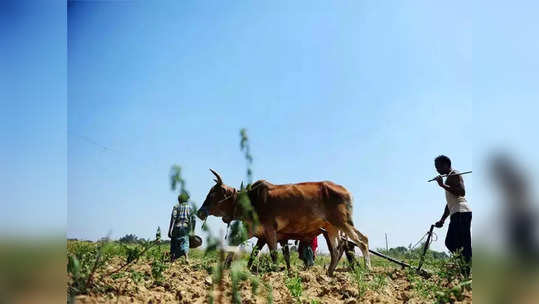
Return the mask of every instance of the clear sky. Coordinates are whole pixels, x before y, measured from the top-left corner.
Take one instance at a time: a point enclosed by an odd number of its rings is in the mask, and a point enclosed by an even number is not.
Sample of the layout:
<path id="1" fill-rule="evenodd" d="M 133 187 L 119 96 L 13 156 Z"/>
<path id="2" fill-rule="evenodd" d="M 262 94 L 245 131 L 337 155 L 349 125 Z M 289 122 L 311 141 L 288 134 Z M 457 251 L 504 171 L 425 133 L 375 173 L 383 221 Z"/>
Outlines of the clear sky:
<path id="1" fill-rule="evenodd" d="M 218 170 L 227 184 L 237 187 L 245 177 L 245 164 L 239 149 L 239 129 L 245 127 L 250 137 L 255 181 L 262 178 L 276 184 L 307 181 L 330 180 L 345 186 L 354 196 L 354 221 L 359 230 L 368 235 L 373 248 L 385 246 L 384 233 L 388 234 L 390 246 L 414 244 L 440 216 L 445 204 L 443 190 L 426 180 L 434 176 L 433 158 L 441 153 L 450 156 L 457 170 L 473 170 L 474 125 L 488 122 L 473 116 L 478 111 L 471 103 L 478 93 L 474 84 L 489 72 L 488 58 L 475 54 L 472 27 L 478 26 L 471 14 L 475 8 L 463 3 L 435 3 L 431 1 L 367 1 L 331 2 L 274 1 L 268 2 L 134 1 L 100 2 L 70 2 L 68 7 L 67 212 L 67 236 L 94 240 L 107 235 L 117 238 L 129 233 L 148 238 L 153 236 L 158 225 L 165 231 L 176 196 L 169 188 L 168 173 L 172 164 L 181 165 L 192 199 L 200 206 L 213 182 L 208 167 Z M 465 177 L 468 198 L 475 215 L 486 208 L 476 201 L 472 174 Z M 220 220 L 213 218 L 208 221 L 215 232 L 226 227 Z M 433 248 L 442 250 L 446 224 Z M 491 36 L 481 35 L 480 40 L 487 41 Z"/>
<path id="2" fill-rule="evenodd" d="M 0 238 L 5 235 L 14 236 L 26 235 L 59 234 L 66 230 L 67 152 L 67 47 L 67 21 L 64 1 L 12 1 L 0 1 L 0 193 L 2 193 L 0 200 L 3 210 L 0 214 Z"/>

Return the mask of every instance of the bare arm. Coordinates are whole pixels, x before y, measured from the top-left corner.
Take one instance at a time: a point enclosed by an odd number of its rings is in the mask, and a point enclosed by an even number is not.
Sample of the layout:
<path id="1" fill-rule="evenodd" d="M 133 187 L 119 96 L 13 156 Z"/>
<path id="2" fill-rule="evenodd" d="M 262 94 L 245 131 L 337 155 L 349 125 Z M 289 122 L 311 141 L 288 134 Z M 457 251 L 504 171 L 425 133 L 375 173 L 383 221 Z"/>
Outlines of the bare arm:
<path id="1" fill-rule="evenodd" d="M 189 217 L 190 221 L 189 226 L 190 226 L 190 230 L 193 234 L 195 232 L 196 224 L 196 219 L 194 214 L 196 213 L 192 212 Z M 192 208 L 191 211 L 193 210 Z"/>
<path id="2" fill-rule="evenodd" d="M 436 227 L 441 228 L 443 226 L 446 219 L 449 216 L 450 212 L 448 206 L 446 205 L 442 216 L 440 220 L 436 223 L 435 224 Z"/>
<path id="3" fill-rule="evenodd" d="M 462 176 L 455 176 L 451 175 L 447 177 L 445 184 L 442 182 L 442 178 L 440 177 L 436 178 L 436 182 L 437 181 L 439 186 L 457 196 L 465 196 L 465 189 L 463 180 Z"/>
<path id="4" fill-rule="evenodd" d="M 173 213 L 171 216 L 169 227 L 168 233 L 168 237 L 171 238 L 172 238 L 172 230 L 175 223 L 175 219 L 174 212 Z"/>
<path id="5" fill-rule="evenodd" d="M 444 212 L 441 218 L 441 221 L 444 222 L 449 215 L 450 213 L 448 206 L 446 204 L 444 211 Z"/>

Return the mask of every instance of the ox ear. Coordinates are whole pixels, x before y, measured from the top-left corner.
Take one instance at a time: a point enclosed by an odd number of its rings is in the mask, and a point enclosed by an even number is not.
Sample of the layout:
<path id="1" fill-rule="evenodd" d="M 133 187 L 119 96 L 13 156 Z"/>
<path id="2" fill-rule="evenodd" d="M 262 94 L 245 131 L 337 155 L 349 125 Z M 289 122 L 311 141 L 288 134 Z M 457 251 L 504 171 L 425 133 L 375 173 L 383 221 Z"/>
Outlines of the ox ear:
<path id="1" fill-rule="evenodd" d="M 216 176 L 216 179 L 213 180 L 219 185 L 222 185 L 223 183 L 222 179 L 218 173 L 217 172 L 210 168 L 209 170 Z"/>

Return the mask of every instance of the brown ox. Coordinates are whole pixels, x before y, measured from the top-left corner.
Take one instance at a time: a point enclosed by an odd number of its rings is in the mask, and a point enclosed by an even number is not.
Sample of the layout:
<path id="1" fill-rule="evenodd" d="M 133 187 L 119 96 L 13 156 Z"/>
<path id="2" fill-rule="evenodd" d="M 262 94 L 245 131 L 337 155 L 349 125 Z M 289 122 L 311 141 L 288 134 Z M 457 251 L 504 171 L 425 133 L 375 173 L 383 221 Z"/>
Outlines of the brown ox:
<path id="1" fill-rule="evenodd" d="M 310 239 L 319 234 L 321 227 L 327 231 L 327 239 L 331 257 L 331 261 L 327 274 L 332 275 L 340 256 L 338 250 L 339 230 L 347 236 L 359 247 L 363 254 L 365 266 L 370 269 L 370 262 L 367 237 L 354 228 L 352 217 L 352 201 L 350 193 L 343 187 L 332 182 L 309 182 L 293 184 L 275 185 L 263 180 L 259 180 L 253 184 L 248 194 L 252 204 L 258 216 L 260 223 L 255 231 L 249 231 L 249 239 L 253 236 L 265 239 L 270 249 L 272 260 L 276 263 L 277 256 L 276 251 L 278 240 L 305 238 Z M 237 204 L 238 193 L 235 188 L 225 185 L 218 173 L 210 169 L 215 176 L 216 185 L 211 188 L 204 202 L 196 215 L 203 221 L 210 215 L 221 217 L 227 223 L 233 220 L 245 220 L 240 217 Z"/>

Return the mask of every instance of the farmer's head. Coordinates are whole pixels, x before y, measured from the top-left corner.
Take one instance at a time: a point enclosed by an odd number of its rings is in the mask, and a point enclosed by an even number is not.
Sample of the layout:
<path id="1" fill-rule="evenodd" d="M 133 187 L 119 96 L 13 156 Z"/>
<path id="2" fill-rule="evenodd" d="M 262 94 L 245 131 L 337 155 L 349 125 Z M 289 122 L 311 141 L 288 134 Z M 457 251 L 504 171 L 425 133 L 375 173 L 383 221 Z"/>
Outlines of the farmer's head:
<path id="1" fill-rule="evenodd" d="M 181 203 L 187 202 L 189 199 L 189 194 L 185 192 L 182 192 L 182 193 L 178 195 L 178 202 Z"/>
<path id="2" fill-rule="evenodd" d="M 443 155 L 439 155 L 441 156 L 436 157 L 434 161 L 436 169 L 440 174 L 448 174 L 451 170 L 451 161 L 448 156 Z"/>

